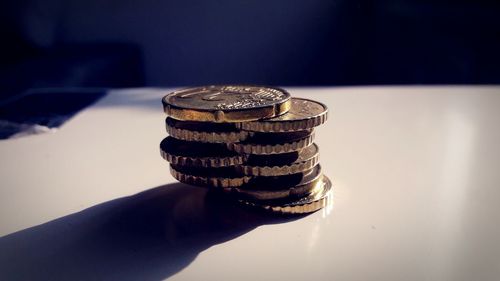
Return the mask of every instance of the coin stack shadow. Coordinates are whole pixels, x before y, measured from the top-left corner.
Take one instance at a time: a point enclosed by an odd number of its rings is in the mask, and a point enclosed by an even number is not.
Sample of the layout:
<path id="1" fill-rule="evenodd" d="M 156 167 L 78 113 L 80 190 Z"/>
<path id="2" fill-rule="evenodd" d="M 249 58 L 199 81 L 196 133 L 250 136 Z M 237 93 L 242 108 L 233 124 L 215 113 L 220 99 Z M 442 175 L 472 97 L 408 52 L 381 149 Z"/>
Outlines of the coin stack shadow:
<path id="1" fill-rule="evenodd" d="M 324 104 L 309 99 L 291 98 L 289 102 L 289 110 L 282 115 L 254 120 L 237 122 L 212 122 L 174 119 L 172 115 L 166 117 L 166 127 L 168 135 L 160 144 L 160 151 L 163 158 L 169 162 L 171 175 L 182 183 L 207 187 L 215 191 L 230 194 L 229 198 L 233 198 L 244 205 L 281 214 L 301 214 L 314 212 L 326 206 L 331 200 L 331 181 L 323 174 L 319 159 L 319 148 L 314 142 L 314 128 L 326 122 L 328 110 Z"/>

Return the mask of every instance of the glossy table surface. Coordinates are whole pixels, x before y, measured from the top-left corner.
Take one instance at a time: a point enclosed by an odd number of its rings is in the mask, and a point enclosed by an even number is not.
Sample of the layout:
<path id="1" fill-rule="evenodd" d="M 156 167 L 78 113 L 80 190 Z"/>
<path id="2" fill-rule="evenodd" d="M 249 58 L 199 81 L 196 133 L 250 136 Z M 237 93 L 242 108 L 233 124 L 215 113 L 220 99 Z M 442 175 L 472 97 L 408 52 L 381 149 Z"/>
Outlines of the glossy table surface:
<path id="1" fill-rule="evenodd" d="M 331 111 L 329 121 L 316 131 L 316 143 L 320 146 L 322 168 L 334 183 L 333 204 L 326 209 L 301 218 L 272 218 L 222 201 L 201 189 L 177 183 L 168 173 L 168 165 L 159 155 L 158 144 L 166 134 L 160 99 L 169 90 L 139 89 L 113 91 L 98 103 L 82 111 L 55 132 L 0 141 L 0 280 L 210 280 L 500 280 L 500 87 L 347 87 L 343 88 L 287 88 L 295 96 L 316 99 L 328 105 Z"/>

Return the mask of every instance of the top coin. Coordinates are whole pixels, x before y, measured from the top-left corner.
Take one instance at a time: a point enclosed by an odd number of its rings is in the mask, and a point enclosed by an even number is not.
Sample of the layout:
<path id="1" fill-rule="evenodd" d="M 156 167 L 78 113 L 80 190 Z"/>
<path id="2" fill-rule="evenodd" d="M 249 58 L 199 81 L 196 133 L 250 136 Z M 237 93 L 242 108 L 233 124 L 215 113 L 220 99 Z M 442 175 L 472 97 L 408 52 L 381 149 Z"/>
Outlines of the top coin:
<path id="1" fill-rule="evenodd" d="M 253 121 L 265 118 L 272 118 L 285 113 L 290 109 L 291 103 L 290 94 L 284 90 L 277 88 L 250 86 L 240 86 L 224 85 L 222 86 L 209 86 L 185 89 L 173 92 L 165 96 L 162 100 L 165 113 L 174 119 L 207 122 L 238 122 Z"/>
<path id="2" fill-rule="evenodd" d="M 289 111 L 282 115 L 269 119 L 250 122 L 238 123 L 237 128 L 245 130 L 259 132 L 286 132 L 306 130 L 311 129 L 326 122 L 328 114 L 328 110 L 327 106 L 319 102 L 307 99 L 299 98 L 291 98 L 291 107 Z"/>

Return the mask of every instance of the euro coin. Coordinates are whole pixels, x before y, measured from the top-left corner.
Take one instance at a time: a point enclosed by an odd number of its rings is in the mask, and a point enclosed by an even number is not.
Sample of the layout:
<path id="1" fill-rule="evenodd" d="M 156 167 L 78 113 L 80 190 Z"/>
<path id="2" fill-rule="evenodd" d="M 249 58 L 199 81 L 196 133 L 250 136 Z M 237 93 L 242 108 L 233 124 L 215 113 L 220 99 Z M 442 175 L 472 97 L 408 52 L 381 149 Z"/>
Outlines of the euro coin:
<path id="1" fill-rule="evenodd" d="M 189 141 L 216 143 L 239 142 L 244 140 L 249 136 L 249 132 L 237 129 L 234 123 L 216 123 L 208 122 L 186 121 L 181 121 L 168 117 L 166 119 L 166 129 L 168 134 L 174 138 Z"/>
<path id="2" fill-rule="evenodd" d="M 311 129 L 326 122 L 328 115 L 328 110 L 327 106 L 319 102 L 307 99 L 299 98 L 292 98 L 290 110 L 286 113 L 277 117 L 268 119 L 248 122 L 242 122 L 237 124 L 237 127 L 244 130 L 260 132 L 285 132 L 305 130 Z"/>
<path id="3" fill-rule="evenodd" d="M 309 170 L 317 164 L 319 160 L 319 147 L 314 143 L 301 150 L 282 154 L 260 155 L 251 154 L 246 157 L 243 164 L 235 166 L 236 170 L 246 175 L 257 176 L 277 176 L 297 173 Z"/>
<path id="4" fill-rule="evenodd" d="M 333 195 L 331 181 L 324 175 L 322 175 L 319 185 L 319 187 L 317 191 L 306 196 L 301 197 L 297 199 L 285 200 L 271 200 L 265 201 L 240 199 L 239 202 L 249 206 L 269 211 L 274 213 L 287 214 L 305 214 L 315 212 L 332 203 L 331 199 Z"/>
<path id="5" fill-rule="evenodd" d="M 227 145 L 228 149 L 241 154 L 256 154 L 263 155 L 287 153 L 300 150 L 312 144 L 314 139 L 314 132 L 310 130 L 308 131 L 303 131 L 280 133 L 254 133 L 245 141 L 237 143 L 228 143 Z"/>
<path id="6" fill-rule="evenodd" d="M 321 175 L 321 165 L 317 165 L 310 170 L 302 173 L 302 178 L 300 182 L 287 185 L 286 182 L 286 176 L 276 177 L 266 181 L 264 177 L 259 177 L 245 185 L 238 187 L 224 189 L 224 191 L 233 193 L 243 197 L 258 200 L 268 200 L 288 198 L 292 197 L 296 198 L 310 194 L 317 190 L 321 187 L 320 183 Z"/>
<path id="7" fill-rule="evenodd" d="M 264 118 L 270 118 L 278 116 L 287 112 L 291 106 L 290 94 L 284 90 L 277 88 L 249 86 L 235 85 L 225 85 L 223 86 L 209 86 L 192 88 L 176 91 L 165 96 L 162 100 L 165 113 L 174 119 L 207 122 L 241 122 L 258 120 Z"/>
<path id="8" fill-rule="evenodd" d="M 288 175 L 272 177 L 255 177 L 244 175 L 236 171 L 234 167 L 224 167 L 216 168 L 196 167 L 170 164 L 170 169 L 172 176 L 178 180 L 185 183 L 190 184 L 215 188 L 231 188 L 240 187 L 245 185 L 247 188 L 254 187 L 272 186 L 277 189 L 283 189 L 295 186 L 301 183 L 306 173 L 299 173 Z"/>
<path id="9" fill-rule="evenodd" d="M 228 150 L 225 144 L 190 142 L 176 139 L 172 137 L 166 137 L 160 144 L 160 151 L 161 155 L 164 159 L 172 164 L 177 165 L 200 167 L 223 167 L 232 166 L 243 163 L 244 156 Z"/>
<path id="10" fill-rule="evenodd" d="M 241 186 L 247 183 L 251 180 L 251 177 L 239 174 L 234 171 L 233 167 L 208 168 L 198 167 L 194 167 L 178 165 L 174 165 L 170 164 L 170 172 L 173 177 L 179 181 L 188 184 L 216 188 L 225 188 Z"/>

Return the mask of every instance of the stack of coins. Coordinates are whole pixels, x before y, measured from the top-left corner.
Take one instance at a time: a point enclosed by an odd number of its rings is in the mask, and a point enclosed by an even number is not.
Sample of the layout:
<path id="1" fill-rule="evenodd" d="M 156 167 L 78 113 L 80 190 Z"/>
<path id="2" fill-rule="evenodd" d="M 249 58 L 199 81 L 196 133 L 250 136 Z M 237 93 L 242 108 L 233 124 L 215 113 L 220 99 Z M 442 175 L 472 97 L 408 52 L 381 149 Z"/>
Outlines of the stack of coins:
<path id="1" fill-rule="evenodd" d="M 314 128 L 326 122 L 328 110 L 324 104 L 309 99 L 293 98 L 284 89 L 252 86 L 227 86 L 210 86 L 185 89 L 168 94 L 162 100 L 164 110 L 167 115 L 166 122 L 167 137 L 159 144 L 162 157 L 170 163 L 170 171 L 173 177 L 183 183 L 206 187 L 229 194 L 234 198 L 245 205 L 277 213 L 294 214 L 310 213 L 321 209 L 328 203 L 331 196 L 331 182 L 323 173 L 319 161 L 319 148 L 314 142 Z"/>

